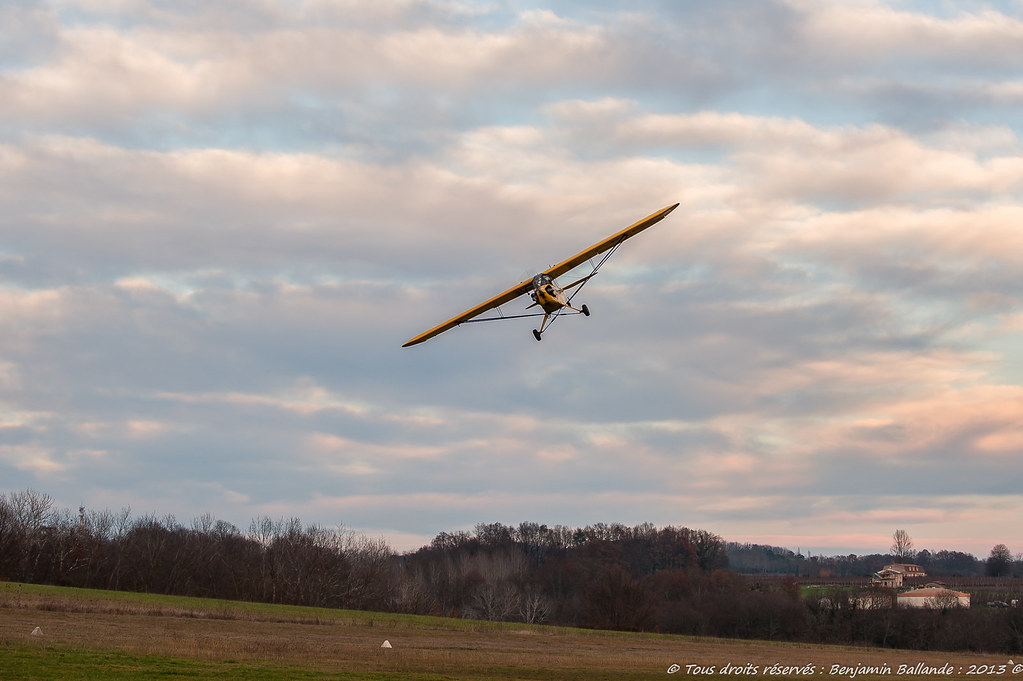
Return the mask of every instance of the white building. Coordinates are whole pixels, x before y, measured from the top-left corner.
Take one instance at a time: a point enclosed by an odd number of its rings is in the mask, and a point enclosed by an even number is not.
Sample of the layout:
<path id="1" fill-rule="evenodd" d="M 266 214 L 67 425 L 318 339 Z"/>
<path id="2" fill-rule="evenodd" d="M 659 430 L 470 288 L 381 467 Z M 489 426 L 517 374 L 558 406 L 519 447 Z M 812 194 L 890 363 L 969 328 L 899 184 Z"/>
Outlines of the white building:
<path id="1" fill-rule="evenodd" d="M 970 594 L 956 591 L 943 587 L 924 587 L 897 594 L 897 602 L 899 606 L 907 607 L 926 608 L 970 607 Z"/>

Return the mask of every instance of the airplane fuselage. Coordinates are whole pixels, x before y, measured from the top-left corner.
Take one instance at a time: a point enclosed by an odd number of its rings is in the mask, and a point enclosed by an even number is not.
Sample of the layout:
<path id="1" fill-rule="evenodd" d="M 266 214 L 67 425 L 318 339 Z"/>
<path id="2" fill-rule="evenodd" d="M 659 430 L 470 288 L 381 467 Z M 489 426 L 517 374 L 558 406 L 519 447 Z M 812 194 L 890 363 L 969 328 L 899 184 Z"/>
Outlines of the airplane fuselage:
<path id="1" fill-rule="evenodd" d="M 552 277 L 542 273 L 536 275 L 532 282 L 533 288 L 530 292 L 530 298 L 547 313 L 552 313 L 564 307 L 569 307 L 568 296 Z"/>

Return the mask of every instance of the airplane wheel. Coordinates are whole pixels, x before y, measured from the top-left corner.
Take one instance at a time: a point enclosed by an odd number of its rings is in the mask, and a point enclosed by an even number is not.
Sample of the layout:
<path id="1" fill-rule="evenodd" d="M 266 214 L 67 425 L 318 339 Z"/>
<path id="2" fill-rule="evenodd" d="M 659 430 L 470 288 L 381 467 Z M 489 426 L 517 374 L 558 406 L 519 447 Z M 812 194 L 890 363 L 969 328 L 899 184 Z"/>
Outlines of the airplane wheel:
<path id="1" fill-rule="evenodd" d="M 539 331 L 535 329 L 534 328 L 533 333 L 533 334 L 536 340 L 539 341 L 541 340 L 541 335 Z"/>
<path id="2" fill-rule="evenodd" d="M 581 310 L 584 316 L 590 316 L 590 312 L 587 306 L 588 305 L 583 304 L 581 307 Z"/>

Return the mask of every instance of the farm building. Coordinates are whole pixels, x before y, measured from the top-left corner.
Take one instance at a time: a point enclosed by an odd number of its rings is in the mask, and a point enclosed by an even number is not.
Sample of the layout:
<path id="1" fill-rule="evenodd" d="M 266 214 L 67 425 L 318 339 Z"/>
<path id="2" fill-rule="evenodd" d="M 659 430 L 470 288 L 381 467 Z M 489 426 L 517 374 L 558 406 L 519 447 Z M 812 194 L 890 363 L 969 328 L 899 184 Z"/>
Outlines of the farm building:
<path id="1" fill-rule="evenodd" d="M 956 591 L 941 586 L 931 586 L 912 590 L 897 594 L 897 602 L 899 606 L 907 607 L 926 608 L 970 607 L 970 594 Z"/>
<path id="2" fill-rule="evenodd" d="M 893 571 L 901 573 L 904 579 L 909 578 L 922 578 L 927 576 L 926 572 L 921 566 L 913 564 L 898 563 L 884 566 L 882 571 Z"/>
<path id="3" fill-rule="evenodd" d="M 873 585 L 888 588 L 897 588 L 903 586 L 903 581 L 904 577 L 902 572 L 885 568 L 873 574 L 871 581 Z"/>

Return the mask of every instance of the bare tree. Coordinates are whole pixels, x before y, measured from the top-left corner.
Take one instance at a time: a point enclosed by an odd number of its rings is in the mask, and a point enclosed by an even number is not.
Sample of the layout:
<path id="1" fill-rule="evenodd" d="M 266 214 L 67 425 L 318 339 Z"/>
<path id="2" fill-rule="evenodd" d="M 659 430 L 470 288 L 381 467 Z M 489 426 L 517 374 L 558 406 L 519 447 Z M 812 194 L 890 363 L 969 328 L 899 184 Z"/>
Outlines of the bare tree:
<path id="1" fill-rule="evenodd" d="M 335 531 L 341 542 L 341 554 L 350 566 L 342 589 L 343 607 L 361 609 L 379 609 L 385 607 L 394 593 L 396 575 L 392 558 L 393 551 L 383 538 L 375 539 L 357 535 L 351 530 L 339 526 Z M 406 595 L 414 598 L 413 592 L 409 591 Z"/>
<path id="2" fill-rule="evenodd" d="M 405 567 L 399 571 L 392 596 L 392 609 L 398 612 L 416 614 L 429 614 L 430 608 L 433 603 L 433 597 L 421 569 Z"/>
<path id="3" fill-rule="evenodd" d="M 17 521 L 26 532 L 31 535 L 39 532 L 50 519 L 50 513 L 54 503 L 52 498 L 47 494 L 37 492 L 33 490 L 14 492 L 9 495 L 10 502 L 14 510 Z"/>
<path id="4" fill-rule="evenodd" d="M 550 617 L 554 605 L 551 599 L 535 587 L 528 587 L 520 594 L 519 601 L 519 609 L 518 613 L 520 618 L 524 623 L 531 624 L 540 624 L 546 621 Z"/>
<path id="5" fill-rule="evenodd" d="M 927 606 L 933 608 L 938 609 L 944 612 L 952 608 L 960 607 L 961 603 L 957 594 L 949 590 L 947 590 L 936 595 L 931 598 L 927 599 Z"/>
<path id="6" fill-rule="evenodd" d="M 30 582 L 43 579 L 49 567 L 45 558 L 47 540 L 52 539 L 53 499 L 49 495 L 30 490 L 9 493 L 8 502 L 10 507 L 13 533 L 19 547 L 19 554 L 17 572 L 12 576 L 16 579 Z"/>
<path id="7" fill-rule="evenodd" d="M 496 583 L 484 583 L 474 592 L 470 604 L 465 610 L 465 615 L 469 618 L 496 621 L 502 621 L 509 620 L 513 614 L 518 611 L 520 603 L 518 594 L 513 585 L 505 581 Z"/>
<path id="8" fill-rule="evenodd" d="M 913 542 L 908 532 L 903 529 L 897 529 L 893 534 L 893 543 L 890 550 L 893 557 L 899 560 L 906 561 L 910 561 L 914 559 L 916 555 L 916 551 L 913 547 Z"/>

